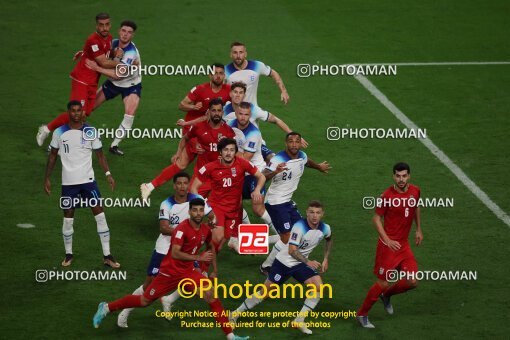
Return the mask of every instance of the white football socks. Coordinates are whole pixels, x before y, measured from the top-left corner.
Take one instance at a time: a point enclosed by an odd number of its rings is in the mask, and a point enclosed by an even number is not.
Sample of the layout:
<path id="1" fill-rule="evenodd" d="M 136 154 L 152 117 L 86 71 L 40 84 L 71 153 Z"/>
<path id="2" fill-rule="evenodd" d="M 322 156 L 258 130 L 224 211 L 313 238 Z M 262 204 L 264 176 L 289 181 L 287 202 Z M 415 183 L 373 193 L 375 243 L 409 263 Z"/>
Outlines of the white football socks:
<path id="1" fill-rule="evenodd" d="M 68 218 L 64 217 L 63 220 L 63 224 L 62 231 L 65 249 L 66 254 L 72 254 L 72 246 L 74 229 L 73 228 L 74 218 Z"/>
<path id="2" fill-rule="evenodd" d="M 110 255 L 110 234 L 106 219 L 104 212 L 101 213 L 95 216 L 95 218 L 97 226 L 97 231 L 100 238 L 101 243 L 104 256 L 106 256 Z"/>
<path id="3" fill-rule="evenodd" d="M 307 298 L 304 302 L 304 304 L 297 318 L 295 318 L 295 321 L 300 323 L 304 322 L 305 316 L 306 315 L 316 307 L 320 300 L 320 296 L 315 298 Z"/>
<path id="4" fill-rule="evenodd" d="M 111 145 L 113 147 L 118 145 L 126 135 L 127 134 L 126 130 L 130 130 L 132 127 L 134 119 L 134 116 L 126 114 L 124 114 L 124 117 L 121 123 L 115 132 L 115 138 Z"/>
<path id="5" fill-rule="evenodd" d="M 249 224 L 251 223 L 247 212 L 243 207 L 243 214 L 242 223 L 245 224 Z"/>

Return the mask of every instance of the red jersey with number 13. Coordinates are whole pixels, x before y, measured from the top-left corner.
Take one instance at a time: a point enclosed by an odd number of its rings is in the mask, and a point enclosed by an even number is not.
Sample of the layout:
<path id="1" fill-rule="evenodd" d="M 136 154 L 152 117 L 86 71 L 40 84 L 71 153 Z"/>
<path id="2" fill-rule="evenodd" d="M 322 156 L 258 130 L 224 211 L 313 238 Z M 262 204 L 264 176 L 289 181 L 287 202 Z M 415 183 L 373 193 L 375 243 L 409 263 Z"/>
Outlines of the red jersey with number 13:
<path id="1" fill-rule="evenodd" d="M 192 127 L 186 135 L 191 139 L 196 138 L 201 147 L 206 151 L 202 154 L 198 154 L 197 161 L 194 169 L 199 169 L 207 163 L 217 160 L 219 156 L 219 152 L 217 150 L 217 145 L 220 140 L 224 138 L 235 138 L 235 133 L 232 128 L 222 121 L 217 129 L 212 128 L 208 121 L 203 121 L 192 126 Z"/>
<path id="2" fill-rule="evenodd" d="M 239 157 L 235 157 L 232 165 L 225 165 L 219 160 L 207 164 L 199 169 L 199 179 L 203 182 L 210 181 L 212 188 L 211 192 L 208 198 L 208 204 L 213 208 L 216 206 L 222 210 L 228 212 L 235 212 L 241 209 L 241 202 L 245 173 L 246 172 L 253 176 L 258 170 L 251 162 Z"/>
<path id="3" fill-rule="evenodd" d="M 403 243 L 407 243 L 409 234 L 416 212 L 418 201 L 420 197 L 420 188 L 410 183 L 406 192 L 401 193 L 396 190 L 394 186 L 389 187 L 381 196 L 382 201 L 380 206 L 376 207 L 375 212 L 384 218 L 384 230 L 390 239 Z"/>

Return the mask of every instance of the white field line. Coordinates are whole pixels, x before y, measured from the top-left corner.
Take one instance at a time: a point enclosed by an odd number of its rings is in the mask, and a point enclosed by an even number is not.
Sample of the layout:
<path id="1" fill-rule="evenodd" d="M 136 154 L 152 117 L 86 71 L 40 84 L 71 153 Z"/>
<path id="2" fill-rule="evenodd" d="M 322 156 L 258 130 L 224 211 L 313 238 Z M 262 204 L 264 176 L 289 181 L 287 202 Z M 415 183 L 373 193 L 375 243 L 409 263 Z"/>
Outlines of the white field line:
<path id="1" fill-rule="evenodd" d="M 504 211 L 481 189 L 440 149 L 429 139 L 419 139 L 430 151 L 434 155 L 484 204 L 490 210 L 502 221 L 508 226 L 510 227 L 510 218 L 506 212 Z M 398 119 L 409 129 L 419 129 L 419 127 L 412 121 L 397 107 L 371 82 L 364 76 L 358 75 L 354 77 L 382 104 Z"/>

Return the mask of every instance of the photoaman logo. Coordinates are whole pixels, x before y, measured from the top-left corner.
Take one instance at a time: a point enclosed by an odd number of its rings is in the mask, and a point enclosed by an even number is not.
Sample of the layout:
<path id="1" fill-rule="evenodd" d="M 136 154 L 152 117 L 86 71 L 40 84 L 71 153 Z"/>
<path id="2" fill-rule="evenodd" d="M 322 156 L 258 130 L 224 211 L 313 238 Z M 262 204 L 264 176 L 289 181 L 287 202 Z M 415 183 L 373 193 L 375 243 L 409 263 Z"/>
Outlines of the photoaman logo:
<path id="1" fill-rule="evenodd" d="M 239 244 L 239 254 L 268 254 L 269 250 L 269 226 L 266 224 L 242 224 L 238 226 Z"/>

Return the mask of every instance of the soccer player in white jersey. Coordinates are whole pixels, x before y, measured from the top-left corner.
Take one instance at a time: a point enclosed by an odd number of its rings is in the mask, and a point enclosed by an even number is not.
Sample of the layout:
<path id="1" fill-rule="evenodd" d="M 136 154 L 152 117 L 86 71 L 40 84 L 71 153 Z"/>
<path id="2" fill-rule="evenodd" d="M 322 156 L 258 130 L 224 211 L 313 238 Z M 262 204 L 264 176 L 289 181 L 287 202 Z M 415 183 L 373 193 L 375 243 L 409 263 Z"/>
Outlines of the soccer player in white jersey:
<path id="1" fill-rule="evenodd" d="M 263 143 L 262 136 L 259 129 L 250 121 L 251 113 L 251 104 L 247 102 L 241 102 L 239 111 L 234 114 L 236 118 L 228 121 L 227 124 L 234 130 L 239 151 L 242 153 L 244 159 L 249 161 L 256 166 L 261 173 L 266 166 L 261 149 Z M 257 185 L 257 179 L 251 175 L 246 175 L 244 181 L 242 199 L 251 199 L 251 195 Z M 264 206 L 263 201 L 259 203 L 252 201 L 252 209 L 257 216 L 261 217 L 264 222 L 274 229 L 271 219 Z M 238 241 L 236 237 L 231 237 L 228 244 L 231 248 L 238 249 Z M 250 223 L 245 210 L 243 210 L 243 223 Z M 270 243 L 275 243 L 279 237 L 271 237 Z M 265 195 L 265 186 L 260 193 Z"/>
<path id="2" fill-rule="evenodd" d="M 293 224 L 289 242 L 278 255 L 265 282 L 266 289 L 267 293 L 276 288 L 275 284 L 281 285 L 287 281 L 291 276 L 299 282 L 306 285 L 313 284 L 315 287 L 315 296 L 311 298 L 306 299 L 298 317 L 293 320 L 292 325 L 295 328 L 306 334 L 312 334 L 312 331 L 306 327 L 304 320 L 305 316 L 316 307 L 320 300 L 320 296 L 322 281 L 318 271 L 324 273 L 328 268 L 328 260 L 332 245 L 331 234 L 331 229 L 329 225 L 321 221 L 324 214 L 323 205 L 318 201 L 311 201 L 308 206 L 306 213 L 306 219 L 301 219 Z M 235 323 L 240 313 L 250 310 L 259 304 L 265 299 L 261 297 L 263 291 L 259 290 L 259 294 L 253 294 L 251 298 L 247 298 L 236 310 L 231 313 L 231 322 Z M 310 260 L 309 256 L 313 250 L 324 238 L 327 241 L 324 249 L 324 257 L 322 263 L 315 260 Z"/>
<path id="3" fill-rule="evenodd" d="M 112 41 L 112 48 L 122 50 L 122 56 L 113 58 L 121 63 L 114 69 L 107 69 L 100 66 L 94 61 L 90 60 L 86 60 L 86 65 L 93 70 L 109 77 L 102 85 L 97 94 L 95 104 L 93 110 L 95 110 L 106 101 L 114 98 L 120 94 L 124 103 L 124 116 L 122 121 L 115 133 L 115 137 L 109 149 L 112 154 L 121 156 L 125 153 L 117 147 L 126 134 L 126 130 L 132 129 L 134 119 L 139 103 L 142 89 L 140 68 L 141 64 L 141 60 L 139 52 L 132 40 L 135 34 L 137 27 L 136 23 L 132 21 L 126 20 L 121 23 L 119 31 L 119 38 Z"/>
<path id="4" fill-rule="evenodd" d="M 110 234 L 105 215 L 101 203 L 99 190 L 95 180 L 94 172 L 92 166 L 92 151 L 94 150 L 98 158 L 99 164 L 105 173 L 108 182 L 113 190 L 115 186 L 115 182 L 109 170 L 107 162 L 102 150 L 102 144 L 97 136 L 88 134 L 93 128 L 83 123 L 85 116 L 81 102 L 74 100 L 67 104 L 68 113 L 70 118 L 69 123 L 61 126 L 55 130 L 50 144 L 51 150 L 49 154 L 46 168 L 44 189 L 49 196 L 51 192 L 51 184 L 50 177 L 56 163 L 57 155 L 60 155 L 62 166 L 62 195 L 60 199 L 60 205 L 63 210 L 64 215 L 62 231 L 65 248 L 65 259 L 61 262 L 64 267 L 71 265 L 73 258 L 72 244 L 73 238 L 74 213 L 76 207 L 89 205 L 96 220 L 97 228 L 103 251 L 103 263 L 113 268 L 119 268 L 120 264 L 116 262 L 110 252 Z"/>
<path id="5" fill-rule="evenodd" d="M 243 43 L 237 42 L 233 42 L 231 45 L 230 56 L 232 61 L 233 62 L 226 66 L 225 71 L 228 84 L 240 81 L 247 85 L 246 97 L 245 100 L 256 105 L 257 105 L 257 92 L 260 75 L 269 76 L 274 79 L 280 90 L 281 94 L 281 99 L 286 105 L 290 98 L 282 79 L 279 74 L 261 61 L 249 60 L 246 59 L 247 55 L 246 47 Z"/>
<path id="6" fill-rule="evenodd" d="M 188 188 L 189 188 L 190 176 L 185 172 L 179 172 L 173 178 L 174 195 L 170 196 L 161 203 L 159 213 L 159 224 L 160 234 L 155 245 L 150 262 L 147 268 L 147 275 L 144 283 L 133 292 L 133 295 L 142 295 L 153 279 L 159 272 L 160 265 L 162 260 L 168 252 L 170 246 L 171 236 L 174 228 L 180 223 L 189 217 L 189 202 L 195 198 L 202 198 L 200 195 L 189 193 Z M 127 323 L 129 315 L 134 308 L 128 308 L 121 311 L 118 316 L 117 323 L 119 327 L 126 328 L 128 327 Z M 211 208 L 206 204 L 204 213 L 209 216 L 209 222 L 215 218 Z M 172 307 L 170 302 L 166 307 L 164 303 L 164 310 L 168 310 Z M 165 302 L 162 297 L 161 302 Z"/>
<path id="7" fill-rule="evenodd" d="M 261 272 L 266 276 L 278 253 L 287 243 L 290 236 L 290 230 L 292 225 L 302 217 L 292 199 L 292 195 L 296 191 L 305 166 L 327 173 L 331 168 L 327 161 L 318 164 L 308 158 L 306 154 L 300 150 L 301 146 L 301 135 L 296 132 L 287 133 L 286 140 L 286 149 L 280 152 L 273 157 L 263 173 L 266 177 L 266 180 L 272 180 L 265 197 L 265 206 L 277 231 L 280 235 L 280 239 L 274 246 L 271 252 L 260 268 Z"/>

